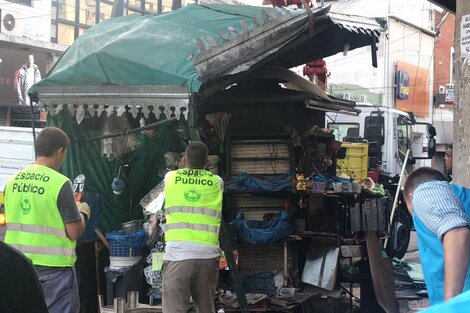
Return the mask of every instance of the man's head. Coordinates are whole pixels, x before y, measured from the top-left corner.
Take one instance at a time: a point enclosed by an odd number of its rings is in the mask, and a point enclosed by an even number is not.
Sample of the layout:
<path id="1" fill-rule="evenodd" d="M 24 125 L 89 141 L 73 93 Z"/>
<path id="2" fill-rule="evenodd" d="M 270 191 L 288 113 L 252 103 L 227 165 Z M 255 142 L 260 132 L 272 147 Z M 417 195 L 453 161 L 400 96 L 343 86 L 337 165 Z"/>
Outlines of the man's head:
<path id="1" fill-rule="evenodd" d="M 185 154 L 183 158 L 183 164 L 188 168 L 199 169 L 203 169 L 207 167 L 209 163 L 208 158 L 208 148 L 203 142 L 199 141 L 193 141 L 186 147 Z"/>
<path id="2" fill-rule="evenodd" d="M 445 153 L 445 158 L 444 156 L 446 172 L 450 175 L 452 175 L 452 162 L 453 148 L 451 144 L 447 149 Z"/>
<path id="3" fill-rule="evenodd" d="M 34 55 L 29 55 L 28 58 L 27 63 L 28 67 L 32 66 L 33 65 L 35 61 L 34 60 Z"/>
<path id="4" fill-rule="evenodd" d="M 53 127 L 47 127 L 42 130 L 37 137 L 35 145 L 36 160 L 40 159 L 47 162 L 45 165 L 49 165 L 55 169 L 59 170 L 63 163 L 65 157 L 65 153 L 70 142 L 68 137 L 66 133 L 59 128 Z"/>
<path id="5" fill-rule="evenodd" d="M 412 211 L 412 202 L 413 194 L 416 189 L 420 183 L 431 180 L 446 181 L 445 176 L 439 171 L 435 169 L 428 167 L 422 167 L 417 169 L 410 174 L 406 180 L 404 187 L 404 191 L 403 192 L 405 201 L 411 214 Z"/>

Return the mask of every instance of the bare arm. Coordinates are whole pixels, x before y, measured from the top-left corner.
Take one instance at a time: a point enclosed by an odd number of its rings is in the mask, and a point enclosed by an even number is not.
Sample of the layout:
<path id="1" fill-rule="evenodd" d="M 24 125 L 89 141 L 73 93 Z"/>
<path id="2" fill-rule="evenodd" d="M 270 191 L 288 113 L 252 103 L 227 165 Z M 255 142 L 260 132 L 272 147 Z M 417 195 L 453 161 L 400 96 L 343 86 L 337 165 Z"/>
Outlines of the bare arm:
<path id="1" fill-rule="evenodd" d="M 461 228 L 456 228 L 449 231 L 445 234 L 443 239 L 444 251 L 444 266 L 445 270 L 444 291 L 444 299 L 447 301 L 462 292 L 470 258 L 470 231 L 468 227 L 459 227 Z"/>
<path id="2" fill-rule="evenodd" d="M 65 224 L 65 228 L 67 235 L 71 240 L 75 240 L 79 239 L 85 228 L 85 225 L 83 220 L 82 219 L 77 221 Z"/>
<path id="3" fill-rule="evenodd" d="M 83 216 L 80 214 L 75 201 L 72 188 L 70 182 L 66 182 L 62 187 L 59 194 L 57 202 L 58 207 L 64 223 L 66 232 L 68 237 L 72 240 L 76 240 L 80 237 L 84 230 L 85 226 L 85 222 Z"/>

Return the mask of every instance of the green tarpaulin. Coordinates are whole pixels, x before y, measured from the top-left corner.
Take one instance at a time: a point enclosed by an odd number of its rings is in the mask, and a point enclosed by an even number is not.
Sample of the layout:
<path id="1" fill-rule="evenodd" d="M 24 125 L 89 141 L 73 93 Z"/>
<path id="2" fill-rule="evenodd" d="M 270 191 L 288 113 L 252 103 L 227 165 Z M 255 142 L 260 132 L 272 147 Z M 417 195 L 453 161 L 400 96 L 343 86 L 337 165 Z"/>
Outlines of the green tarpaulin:
<path id="1" fill-rule="evenodd" d="M 64 110 L 53 117 L 48 115 L 47 126 L 55 126 L 64 130 L 68 135 L 71 141 L 61 172 L 72 180 L 80 174 L 86 175 L 85 192 L 100 193 L 105 199 L 104 205 L 98 209 L 100 214 L 100 227 L 103 232 L 107 232 L 121 228 L 120 223 L 143 218 L 143 209 L 138 202 L 154 187 L 161 181 L 159 171 L 165 168 L 164 153 L 174 150 L 174 145 L 170 134 L 171 132 L 169 126 L 163 126 L 158 128 L 155 136 L 147 136 L 139 132 L 136 136 L 139 143 L 135 150 L 121 158 L 109 160 L 101 156 L 101 140 L 83 142 L 84 139 L 102 135 L 100 119 L 89 120 L 88 125 L 78 125 L 69 111 Z M 123 162 L 127 164 L 121 171 L 120 177 L 127 184 L 121 195 L 115 195 L 112 191 L 111 185 L 113 178 L 117 176 L 119 167 Z M 126 115 L 121 118 L 126 119 Z"/>
<path id="2" fill-rule="evenodd" d="M 37 87 L 58 85 L 80 86 L 117 85 L 134 86 L 157 85 L 184 86 L 191 92 L 197 92 L 202 84 L 195 66 L 196 57 L 211 47 L 233 39 L 254 29 L 256 23 L 266 26 L 268 22 L 278 18 L 284 20 L 302 15 L 307 19 L 306 13 L 268 8 L 262 8 L 247 6 L 215 5 L 206 6 L 200 5 L 190 5 L 180 9 L 160 15 L 134 15 L 115 18 L 103 21 L 87 31 L 75 41 L 56 65 L 46 79 L 35 85 L 32 91 L 37 90 Z"/>

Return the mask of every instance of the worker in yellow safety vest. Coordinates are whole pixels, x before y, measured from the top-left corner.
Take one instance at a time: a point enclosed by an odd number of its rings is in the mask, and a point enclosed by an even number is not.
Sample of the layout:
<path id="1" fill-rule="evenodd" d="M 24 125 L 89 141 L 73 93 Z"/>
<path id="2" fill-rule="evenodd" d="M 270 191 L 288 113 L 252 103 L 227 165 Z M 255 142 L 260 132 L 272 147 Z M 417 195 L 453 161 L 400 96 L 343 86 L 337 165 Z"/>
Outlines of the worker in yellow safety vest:
<path id="1" fill-rule="evenodd" d="M 69 141 L 67 135 L 59 128 L 49 127 L 42 130 L 39 134 L 35 143 L 36 161 L 12 177 L 8 182 L 5 189 L 5 211 L 7 227 L 5 242 L 23 253 L 33 264 L 42 286 L 47 306 L 50 313 L 75 313 L 80 311 L 80 307 L 77 283 L 74 267 L 76 259 L 75 249 L 76 241 L 84 231 L 84 222 L 90 214 L 89 207 L 84 207 L 81 213 L 76 205 L 71 184 L 68 178 L 59 172 L 64 160 Z"/>
<path id="2" fill-rule="evenodd" d="M 164 179 L 165 185 L 164 189 L 166 226 L 165 236 L 166 246 L 162 271 L 163 277 L 163 286 L 162 301 L 164 313 L 187 313 L 191 295 L 197 312 L 211 313 L 215 312 L 214 301 L 218 269 L 218 261 L 221 251 L 219 247 L 219 232 L 222 215 L 222 204 L 223 182 L 220 177 L 205 169 L 208 165 L 208 150 L 205 144 L 201 142 L 191 142 L 188 146 L 182 159 L 184 168 L 168 172 Z"/>

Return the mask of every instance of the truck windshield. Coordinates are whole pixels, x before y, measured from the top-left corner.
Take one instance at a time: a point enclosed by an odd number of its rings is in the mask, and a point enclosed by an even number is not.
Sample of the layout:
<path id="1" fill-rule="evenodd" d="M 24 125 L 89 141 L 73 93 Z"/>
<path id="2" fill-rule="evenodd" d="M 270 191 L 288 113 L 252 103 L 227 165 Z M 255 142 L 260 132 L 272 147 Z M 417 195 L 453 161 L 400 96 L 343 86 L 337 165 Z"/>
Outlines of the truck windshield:
<path id="1" fill-rule="evenodd" d="M 403 161 L 406 154 L 406 150 L 410 148 L 410 144 L 411 128 L 410 122 L 407 118 L 403 117 L 399 117 L 397 123 L 398 146 L 398 150 L 401 160 L 402 158 Z"/>
<path id="2" fill-rule="evenodd" d="M 335 140 L 340 141 L 347 141 L 348 137 L 351 138 L 356 138 L 356 140 L 359 136 L 359 123 L 329 123 L 328 122 L 327 127 L 334 130 Z"/>

